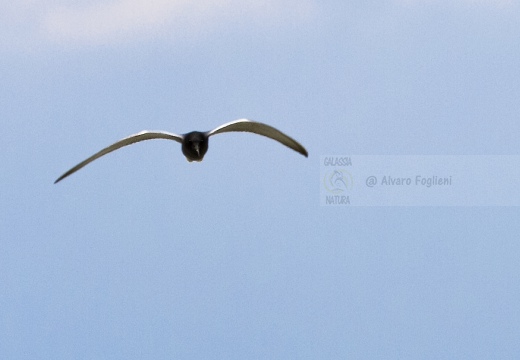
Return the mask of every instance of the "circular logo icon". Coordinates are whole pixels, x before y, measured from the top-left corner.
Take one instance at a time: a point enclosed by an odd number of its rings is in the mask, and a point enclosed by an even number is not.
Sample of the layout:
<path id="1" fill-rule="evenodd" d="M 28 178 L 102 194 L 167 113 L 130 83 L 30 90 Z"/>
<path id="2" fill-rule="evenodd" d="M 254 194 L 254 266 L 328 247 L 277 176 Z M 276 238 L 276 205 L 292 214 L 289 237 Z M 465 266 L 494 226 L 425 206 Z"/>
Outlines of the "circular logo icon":
<path id="1" fill-rule="evenodd" d="M 340 170 L 334 169 L 326 173 L 323 180 L 324 186 L 328 192 L 335 194 L 341 194 L 351 189 L 353 185 L 353 180 L 352 175 L 348 172 L 344 170 Z"/>

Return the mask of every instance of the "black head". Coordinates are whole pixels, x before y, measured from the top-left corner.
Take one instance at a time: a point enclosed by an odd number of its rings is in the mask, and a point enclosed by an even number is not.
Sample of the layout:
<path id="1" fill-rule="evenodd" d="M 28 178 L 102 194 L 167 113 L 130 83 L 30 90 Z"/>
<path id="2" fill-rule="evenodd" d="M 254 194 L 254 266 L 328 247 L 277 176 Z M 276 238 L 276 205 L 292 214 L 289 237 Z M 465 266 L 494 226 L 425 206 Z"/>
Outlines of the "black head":
<path id="1" fill-rule="evenodd" d="M 183 153 L 186 157 L 189 162 L 196 161 L 202 161 L 204 156 L 208 149 L 208 135 L 203 132 L 194 131 L 183 135 L 182 150 Z"/>

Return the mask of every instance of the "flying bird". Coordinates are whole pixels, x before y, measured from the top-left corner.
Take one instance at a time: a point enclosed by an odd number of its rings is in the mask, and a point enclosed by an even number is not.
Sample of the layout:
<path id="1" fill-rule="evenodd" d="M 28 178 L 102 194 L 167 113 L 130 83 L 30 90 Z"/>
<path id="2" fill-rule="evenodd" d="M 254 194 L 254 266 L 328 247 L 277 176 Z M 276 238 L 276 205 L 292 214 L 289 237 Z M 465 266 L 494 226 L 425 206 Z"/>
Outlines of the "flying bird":
<path id="1" fill-rule="evenodd" d="M 63 174 L 54 182 L 55 184 L 102 156 L 114 151 L 122 147 L 146 140 L 155 139 L 160 139 L 173 140 L 182 144 L 182 151 L 186 158 L 190 162 L 194 161 L 201 162 L 208 149 L 208 141 L 210 136 L 227 132 L 249 132 L 265 136 L 277 141 L 307 157 L 308 154 L 305 148 L 295 140 L 273 127 L 262 123 L 253 121 L 246 119 L 240 119 L 222 125 L 210 131 L 204 132 L 195 131 L 180 135 L 164 131 L 153 131 L 145 130 L 122 139 L 98 152 L 75 166 Z"/>

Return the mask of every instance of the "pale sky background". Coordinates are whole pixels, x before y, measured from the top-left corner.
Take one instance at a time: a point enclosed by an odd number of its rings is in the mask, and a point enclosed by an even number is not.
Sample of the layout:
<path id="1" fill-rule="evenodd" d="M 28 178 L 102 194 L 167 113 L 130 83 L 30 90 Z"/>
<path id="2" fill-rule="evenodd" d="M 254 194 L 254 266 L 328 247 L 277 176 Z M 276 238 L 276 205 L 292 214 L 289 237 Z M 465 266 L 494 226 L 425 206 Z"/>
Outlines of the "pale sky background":
<path id="1" fill-rule="evenodd" d="M 0 120 L 3 128 L 0 145 L 0 359 L 493 359 L 520 358 L 520 208 L 514 207 L 320 207 L 320 156 L 331 154 L 388 155 L 518 155 L 520 151 L 520 5 L 515 1 L 428 0 L 348 1 L 221 1 L 187 0 L 0 1 Z M 243 116 L 270 124 L 298 139 L 309 151 L 308 159 L 272 141 L 252 134 L 225 134 L 212 137 L 203 163 L 187 163 L 177 143 L 159 140 L 136 144 L 108 155 L 54 186 L 53 181 L 67 169 L 116 140 L 144 129 L 160 129 L 178 133 L 209 129 Z"/>

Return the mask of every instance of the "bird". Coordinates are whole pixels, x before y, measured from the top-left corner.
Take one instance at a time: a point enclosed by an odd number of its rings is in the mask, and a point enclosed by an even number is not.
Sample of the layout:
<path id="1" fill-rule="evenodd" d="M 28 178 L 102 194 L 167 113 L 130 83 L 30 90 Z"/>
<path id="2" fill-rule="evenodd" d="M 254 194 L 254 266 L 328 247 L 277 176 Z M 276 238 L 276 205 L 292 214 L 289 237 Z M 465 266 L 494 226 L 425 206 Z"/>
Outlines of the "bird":
<path id="1" fill-rule="evenodd" d="M 97 159 L 122 147 L 146 140 L 159 139 L 173 140 L 182 144 L 182 151 L 188 162 L 198 162 L 202 161 L 208 149 L 208 143 L 209 137 L 218 134 L 228 132 L 248 132 L 262 135 L 277 141 L 303 155 L 308 158 L 308 152 L 302 145 L 292 138 L 273 127 L 263 123 L 245 119 L 240 119 L 223 124 L 212 130 L 204 132 L 194 131 L 185 134 L 179 135 L 165 131 L 155 131 L 145 130 L 135 134 L 128 136 L 101 150 L 70 169 L 60 176 L 54 183 L 55 184 Z"/>

